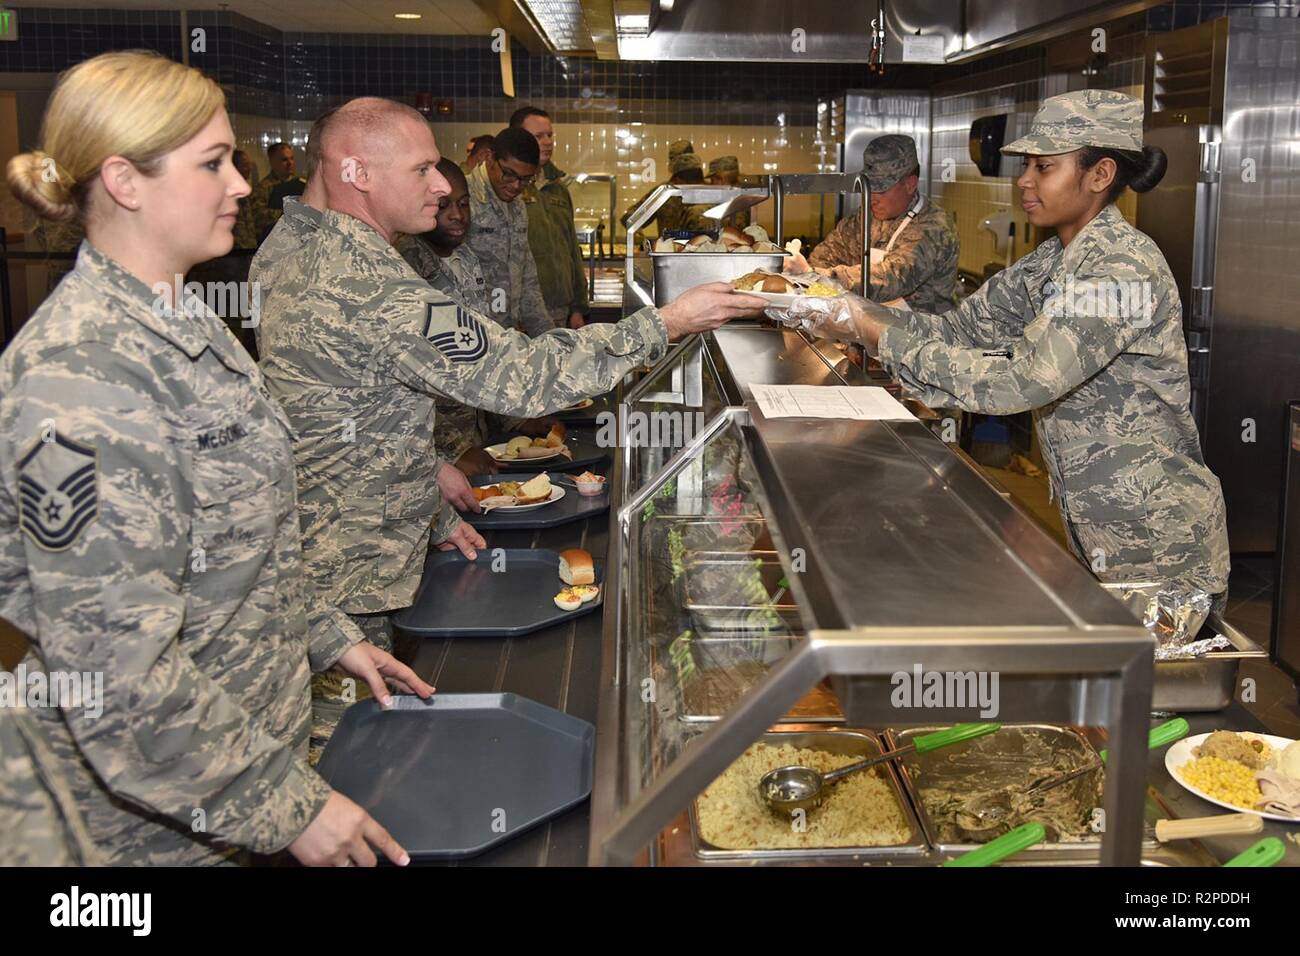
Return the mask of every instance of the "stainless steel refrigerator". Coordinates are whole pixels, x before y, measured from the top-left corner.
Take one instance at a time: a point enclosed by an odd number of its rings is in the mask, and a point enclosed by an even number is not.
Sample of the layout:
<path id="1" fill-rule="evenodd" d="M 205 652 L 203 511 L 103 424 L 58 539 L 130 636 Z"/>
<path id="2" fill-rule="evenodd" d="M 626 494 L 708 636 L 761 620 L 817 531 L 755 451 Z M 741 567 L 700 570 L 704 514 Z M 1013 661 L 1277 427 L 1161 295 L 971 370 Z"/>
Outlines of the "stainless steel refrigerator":
<path id="1" fill-rule="evenodd" d="M 1177 280 L 1182 298 L 1193 389 L 1193 408 L 1207 462 L 1221 480 L 1225 496 L 1230 542 L 1233 552 L 1273 552 L 1277 543 L 1283 460 L 1280 450 L 1288 403 L 1300 395 L 1300 20 L 1226 16 L 1191 28 L 1148 38 L 1146 54 L 1146 142 L 1163 147 L 1170 163 L 1162 185 L 1138 198 L 1138 225 L 1161 246 Z"/>

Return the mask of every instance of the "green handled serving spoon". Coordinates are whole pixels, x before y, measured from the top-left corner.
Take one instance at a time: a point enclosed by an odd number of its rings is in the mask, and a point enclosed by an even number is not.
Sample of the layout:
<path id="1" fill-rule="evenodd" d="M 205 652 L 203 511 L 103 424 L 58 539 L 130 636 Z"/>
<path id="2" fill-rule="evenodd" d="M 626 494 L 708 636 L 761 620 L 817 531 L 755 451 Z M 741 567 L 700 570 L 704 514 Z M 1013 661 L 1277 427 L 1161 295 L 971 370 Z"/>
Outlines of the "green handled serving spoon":
<path id="1" fill-rule="evenodd" d="M 1274 837 L 1267 837 L 1258 841 L 1246 850 L 1224 863 L 1223 867 L 1270 867 L 1283 859 L 1286 854 L 1286 849 L 1281 839 Z"/>
<path id="2" fill-rule="evenodd" d="M 1017 827 L 977 849 L 943 862 L 943 867 L 985 867 L 990 866 L 1044 840 L 1046 835 L 1045 829 L 1041 823 L 1031 821 Z"/>
<path id="3" fill-rule="evenodd" d="M 955 821 L 967 840 L 982 842 L 1006 824 L 1006 820 L 1016 812 L 1016 808 L 1027 806 L 1028 802 L 1050 790 L 1086 774 L 1093 773 L 1106 763 L 1107 751 L 1102 749 L 1099 761 L 1092 761 L 1076 769 L 1039 780 L 1023 791 L 1015 792 L 1004 790 L 978 796 L 960 808 Z M 1148 747 L 1153 750 L 1183 738 L 1191 729 L 1184 718 L 1175 718 L 1150 730 L 1148 737 Z"/>
<path id="4" fill-rule="evenodd" d="M 798 810 L 808 811 L 818 807 L 824 799 L 825 785 L 835 782 L 848 775 L 912 752 L 925 753 L 942 747 L 994 733 L 1002 726 L 997 723 L 967 723 L 954 726 L 945 730 L 919 736 L 903 747 L 845 766 L 824 774 L 807 767 L 789 766 L 776 769 L 764 775 L 758 785 L 759 797 L 770 809 L 779 814 L 792 815 Z"/>

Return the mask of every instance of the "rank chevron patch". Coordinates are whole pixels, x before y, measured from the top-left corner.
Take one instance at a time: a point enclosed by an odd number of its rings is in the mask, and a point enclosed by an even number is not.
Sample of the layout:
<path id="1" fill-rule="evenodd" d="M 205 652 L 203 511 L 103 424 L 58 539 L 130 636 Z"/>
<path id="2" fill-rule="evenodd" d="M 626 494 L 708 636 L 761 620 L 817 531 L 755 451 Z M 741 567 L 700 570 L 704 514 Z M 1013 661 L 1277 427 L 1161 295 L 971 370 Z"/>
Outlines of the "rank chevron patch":
<path id="1" fill-rule="evenodd" d="M 54 552 L 68 550 L 98 513 L 98 462 L 96 449 L 55 434 L 53 441 L 39 441 L 19 463 L 19 521 L 21 530 L 40 548 Z"/>
<path id="2" fill-rule="evenodd" d="M 482 358 L 488 351 L 488 335 L 473 315 L 454 302 L 428 303 L 424 333 L 431 343 L 452 362 L 475 362 Z M 433 332 L 436 318 L 450 319 L 454 311 L 455 329 Z"/>

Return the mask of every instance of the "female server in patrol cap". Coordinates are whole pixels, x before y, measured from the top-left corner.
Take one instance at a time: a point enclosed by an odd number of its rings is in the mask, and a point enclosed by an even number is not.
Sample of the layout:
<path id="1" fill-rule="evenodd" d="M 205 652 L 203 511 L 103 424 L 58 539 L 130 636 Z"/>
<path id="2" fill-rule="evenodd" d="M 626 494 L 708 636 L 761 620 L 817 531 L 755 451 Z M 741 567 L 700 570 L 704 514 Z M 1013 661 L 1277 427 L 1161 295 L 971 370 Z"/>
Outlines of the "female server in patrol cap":
<path id="1" fill-rule="evenodd" d="M 1031 411 L 1073 552 L 1104 581 L 1152 581 L 1210 594 L 1221 610 L 1226 594 L 1229 564 L 1224 505 L 1219 482 L 1204 463 L 1189 406 L 1190 388 L 1178 290 L 1157 244 L 1123 219 L 1114 202 L 1126 188 L 1148 191 L 1162 179 L 1167 160 L 1160 149 L 1142 144 L 1142 103 L 1114 91 L 1086 90 L 1049 98 L 1041 105 L 1029 134 L 1002 149 L 1026 157 L 1018 183 L 1029 222 L 1056 230 L 1056 236 L 997 275 L 953 310 L 937 315 L 897 313 L 855 296 L 802 301 L 780 317 L 824 335 L 861 343 L 896 375 L 908 390 L 932 405 L 992 414 Z"/>
<path id="2" fill-rule="evenodd" d="M 233 136 L 220 88 L 197 71 L 151 53 L 112 53 L 88 60 L 62 76 L 44 117 L 43 150 L 14 157 L 7 175 L 13 193 L 47 220 L 82 219 L 86 234 L 75 265 L 0 357 L 0 613 L 33 637 L 29 668 L 102 675 L 102 690 L 37 713 L 40 732 L 58 759 L 92 836 L 108 863 L 207 863 L 286 849 L 305 864 L 374 864 L 377 851 L 403 864 L 407 854 L 364 810 L 333 790 L 306 765 L 310 671 L 339 663 L 387 697 L 386 681 L 426 697 L 432 689 L 342 623 L 307 620 L 290 438 L 282 411 L 267 395 L 256 365 L 218 319 L 198 302 L 177 302 L 176 276 L 230 250 L 239 201 L 250 189 L 231 163 Z"/>

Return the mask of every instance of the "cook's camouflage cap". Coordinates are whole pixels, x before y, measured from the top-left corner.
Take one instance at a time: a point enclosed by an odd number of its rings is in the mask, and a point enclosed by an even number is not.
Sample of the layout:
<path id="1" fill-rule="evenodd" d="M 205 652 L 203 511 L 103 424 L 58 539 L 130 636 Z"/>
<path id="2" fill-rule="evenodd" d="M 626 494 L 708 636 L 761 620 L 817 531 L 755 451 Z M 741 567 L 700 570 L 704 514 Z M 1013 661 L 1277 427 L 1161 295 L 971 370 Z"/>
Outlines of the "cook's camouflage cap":
<path id="1" fill-rule="evenodd" d="M 1084 146 L 1091 146 L 1140 152 L 1143 146 L 1142 133 L 1143 106 L 1141 101 L 1117 92 L 1096 89 L 1076 91 L 1051 97 L 1042 102 L 1028 134 L 1003 147 L 1002 153 L 1029 155 L 1050 155 L 1069 152 Z"/>
<path id="2" fill-rule="evenodd" d="M 733 155 L 717 157 L 708 164 L 708 171 L 710 175 L 728 172 L 739 172 L 739 165 L 738 158 Z"/>
<path id="3" fill-rule="evenodd" d="M 683 154 L 694 152 L 693 145 L 690 140 L 678 140 L 670 143 L 668 149 L 668 153 L 670 161 Z"/>
<path id="4" fill-rule="evenodd" d="M 703 169 L 703 163 L 699 156 L 692 152 L 686 152 L 673 157 L 670 163 L 671 172 L 676 175 L 689 169 Z"/>
<path id="5" fill-rule="evenodd" d="M 870 188 L 874 192 L 880 192 L 888 189 L 916 170 L 919 164 L 914 140 L 910 136 L 899 134 L 886 134 L 871 140 L 864 149 L 864 167 Z"/>

